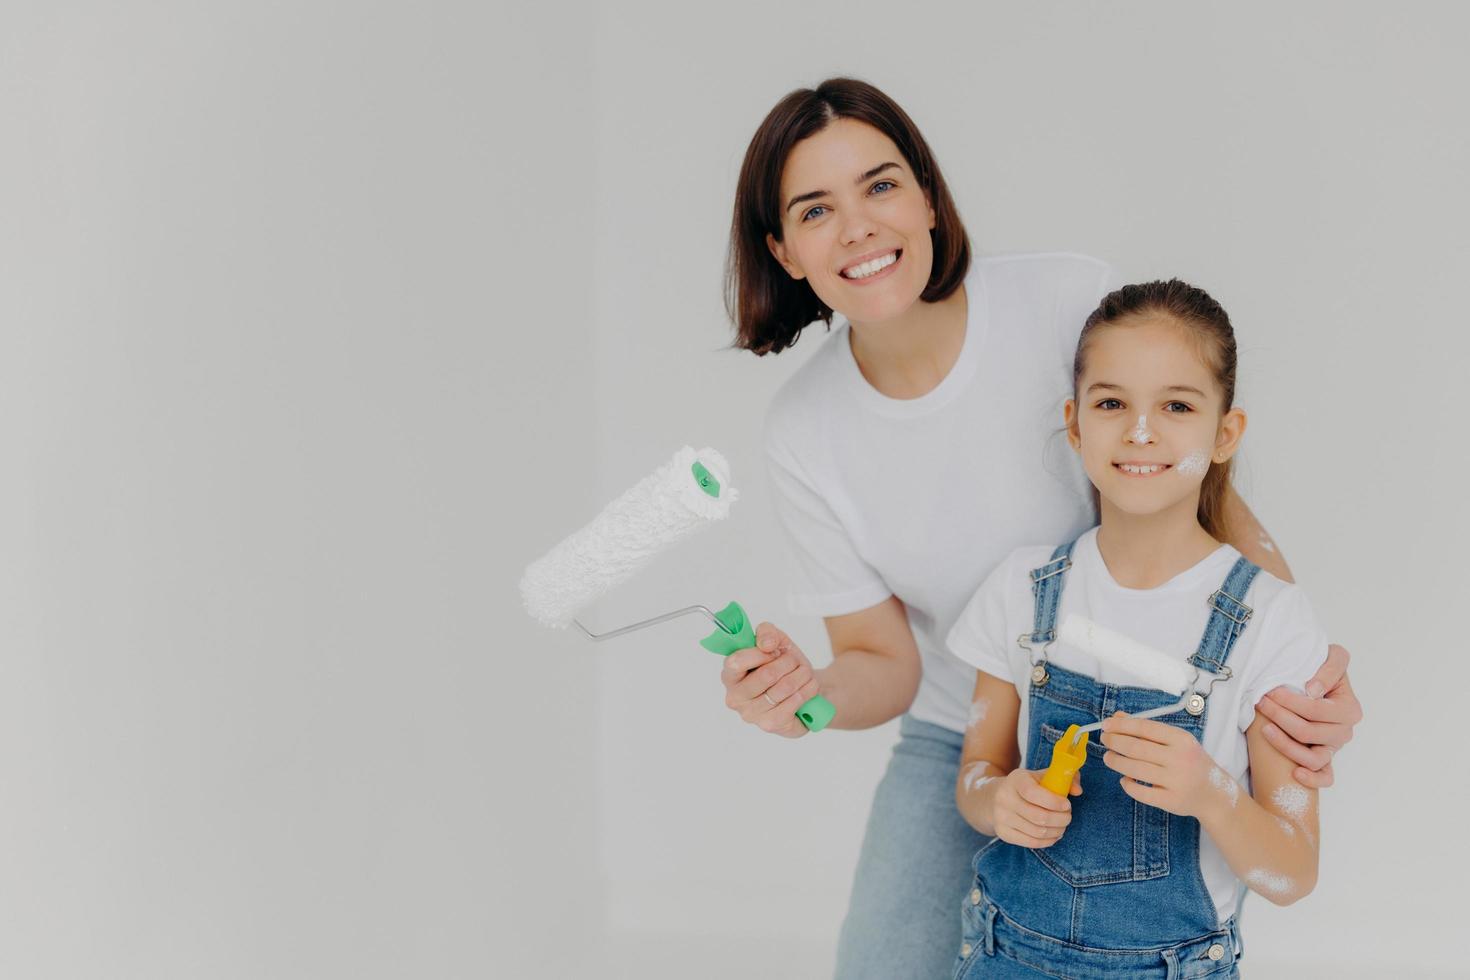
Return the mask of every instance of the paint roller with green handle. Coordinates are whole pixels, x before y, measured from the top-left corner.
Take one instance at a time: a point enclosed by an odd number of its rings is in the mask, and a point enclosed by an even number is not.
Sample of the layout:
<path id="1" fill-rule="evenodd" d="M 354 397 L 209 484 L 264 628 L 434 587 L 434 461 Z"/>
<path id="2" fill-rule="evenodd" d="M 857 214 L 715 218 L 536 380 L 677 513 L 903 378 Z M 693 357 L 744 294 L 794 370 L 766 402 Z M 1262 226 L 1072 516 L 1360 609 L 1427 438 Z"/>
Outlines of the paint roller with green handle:
<path id="1" fill-rule="evenodd" d="M 722 455 L 708 448 L 697 451 L 685 446 L 668 462 L 604 508 L 597 518 L 527 567 L 520 584 L 524 605 L 531 615 L 551 627 L 577 626 L 590 640 L 602 641 L 689 614 L 703 614 L 717 627 L 700 645 L 722 657 L 755 645 L 755 633 L 743 608 L 733 601 L 717 614 L 703 605 L 690 606 L 604 633 L 593 633 L 573 617 L 576 611 L 641 568 L 653 555 L 696 530 L 724 517 L 739 494 L 728 483 L 728 467 Z M 832 705 L 820 695 L 805 702 L 795 715 L 813 733 L 826 727 L 836 713 Z"/>

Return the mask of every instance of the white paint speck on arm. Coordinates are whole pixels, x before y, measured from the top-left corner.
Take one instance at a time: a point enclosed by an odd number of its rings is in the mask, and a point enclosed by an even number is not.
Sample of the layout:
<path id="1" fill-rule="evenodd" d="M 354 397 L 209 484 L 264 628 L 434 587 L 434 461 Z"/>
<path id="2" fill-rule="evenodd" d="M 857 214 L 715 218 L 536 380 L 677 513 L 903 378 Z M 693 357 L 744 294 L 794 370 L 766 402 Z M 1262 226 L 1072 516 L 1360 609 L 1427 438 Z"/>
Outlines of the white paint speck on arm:
<path id="1" fill-rule="evenodd" d="M 1275 553 L 1275 546 L 1273 541 L 1266 535 L 1262 533 L 1259 538 L 1259 544 L 1263 549 L 1269 553 Z"/>
<path id="2" fill-rule="evenodd" d="M 980 698 L 973 701 L 970 708 L 969 717 L 967 728 L 974 729 L 983 722 L 987 715 L 990 704 L 988 699 Z"/>
<path id="3" fill-rule="evenodd" d="M 1310 796 L 1304 788 L 1294 783 L 1290 783 L 1277 787 L 1272 796 L 1272 802 L 1291 819 L 1299 821 L 1306 815 L 1310 804 Z"/>
<path id="4" fill-rule="evenodd" d="M 967 766 L 962 773 L 962 784 L 967 792 L 972 792 L 999 778 L 993 775 L 983 775 L 989 764 L 985 762 L 976 762 Z"/>
<path id="5" fill-rule="evenodd" d="M 1217 766 L 1211 769 L 1209 776 L 1210 782 L 1213 787 L 1225 793 L 1232 808 L 1237 807 L 1240 785 L 1220 768 Z"/>

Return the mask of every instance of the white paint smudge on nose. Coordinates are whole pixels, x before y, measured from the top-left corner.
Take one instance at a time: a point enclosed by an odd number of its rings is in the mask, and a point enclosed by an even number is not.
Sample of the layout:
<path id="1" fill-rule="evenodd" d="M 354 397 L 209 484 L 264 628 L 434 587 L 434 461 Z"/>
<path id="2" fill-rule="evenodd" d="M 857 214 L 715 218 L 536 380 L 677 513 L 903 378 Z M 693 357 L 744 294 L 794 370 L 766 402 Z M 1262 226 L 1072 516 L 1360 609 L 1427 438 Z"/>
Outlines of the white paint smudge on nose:
<path id="1" fill-rule="evenodd" d="M 1130 439 L 1137 443 L 1145 443 L 1153 440 L 1153 435 L 1149 430 L 1147 424 L 1147 416 L 1144 414 L 1139 416 L 1137 424 L 1130 434 Z"/>
<path id="2" fill-rule="evenodd" d="M 967 728 L 972 729 L 976 727 L 982 723 L 988 714 L 988 709 L 990 705 L 988 699 L 981 698 L 973 701 L 970 708 L 969 717 Z"/>
<path id="3" fill-rule="evenodd" d="M 1232 808 L 1237 806 L 1239 791 L 1239 784 L 1221 769 L 1215 766 L 1210 772 L 1209 777 L 1212 786 L 1226 794 Z"/>
<path id="4" fill-rule="evenodd" d="M 1277 895 L 1286 895 L 1295 889 L 1295 883 L 1288 877 L 1274 874 L 1264 869 L 1254 869 L 1248 873 L 1246 880 L 1250 884 L 1263 891 Z"/>
<path id="5" fill-rule="evenodd" d="M 1209 466 L 1210 456 L 1205 450 L 1195 450 L 1186 455 L 1177 465 L 1176 469 L 1181 475 L 1196 476 L 1205 473 Z"/>
<path id="6" fill-rule="evenodd" d="M 1287 784 L 1277 788 L 1273 794 L 1272 799 L 1273 803 L 1290 817 L 1299 821 L 1306 813 L 1310 803 L 1309 793 L 1303 788 L 1295 784 Z"/>

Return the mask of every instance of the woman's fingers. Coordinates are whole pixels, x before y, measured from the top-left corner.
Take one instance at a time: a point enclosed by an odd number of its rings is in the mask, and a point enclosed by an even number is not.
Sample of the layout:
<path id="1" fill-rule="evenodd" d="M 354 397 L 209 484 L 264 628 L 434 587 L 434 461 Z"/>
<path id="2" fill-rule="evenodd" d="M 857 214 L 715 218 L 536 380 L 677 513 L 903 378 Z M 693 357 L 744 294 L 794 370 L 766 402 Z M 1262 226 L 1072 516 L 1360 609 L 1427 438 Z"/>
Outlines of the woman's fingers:
<path id="1" fill-rule="evenodd" d="M 1269 702 L 1267 708 L 1278 707 L 1295 715 L 1305 722 L 1322 726 L 1313 731 L 1315 744 L 1330 744 L 1340 748 L 1352 739 L 1354 726 L 1362 719 L 1361 706 L 1353 694 L 1349 682 L 1345 680 L 1324 698 L 1314 698 L 1300 694 L 1284 687 L 1273 689 L 1258 704 Z"/>
<path id="2" fill-rule="evenodd" d="M 736 700 L 753 701 L 760 698 L 774 685 L 784 677 L 799 667 L 804 659 L 790 652 L 778 656 L 773 660 L 752 670 L 731 688 L 731 693 Z"/>
<path id="3" fill-rule="evenodd" d="M 1345 734 L 1350 737 L 1350 730 L 1345 732 L 1337 726 L 1321 723 L 1308 721 L 1284 706 L 1271 696 L 1261 698 L 1256 706 L 1257 710 L 1287 734 L 1304 746 L 1323 745 L 1334 744 L 1334 739 L 1341 739 Z"/>
<path id="4" fill-rule="evenodd" d="M 764 705 L 767 698 L 779 706 L 813 680 L 813 671 L 809 664 L 803 661 L 773 684 L 757 700 Z"/>
<path id="5" fill-rule="evenodd" d="M 1318 790 L 1331 787 L 1335 780 L 1332 764 L 1329 763 L 1319 770 L 1313 770 L 1302 767 L 1296 768 L 1293 772 L 1293 779 L 1304 787 Z"/>
<path id="6" fill-rule="evenodd" d="M 721 680 L 727 687 L 731 687 L 743 679 L 749 671 L 771 661 L 775 657 L 755 647 L 739 650 L 727 656 L 721 672 Z"/>
<path id="7" fill-rule="evenodd" d="M 1267 741 L 1283 755 L 1305 770 L 1319 771 L 1330 765 L 1333 749 L 1329 746 L 1312 746 L 1304 745 L 1285 732 L 1275 724 L 1271 723 L 1264 726 L 1262 732 Z M 1305 785 L 1311 785 L 1298 776 L 1297 779 Z"/>

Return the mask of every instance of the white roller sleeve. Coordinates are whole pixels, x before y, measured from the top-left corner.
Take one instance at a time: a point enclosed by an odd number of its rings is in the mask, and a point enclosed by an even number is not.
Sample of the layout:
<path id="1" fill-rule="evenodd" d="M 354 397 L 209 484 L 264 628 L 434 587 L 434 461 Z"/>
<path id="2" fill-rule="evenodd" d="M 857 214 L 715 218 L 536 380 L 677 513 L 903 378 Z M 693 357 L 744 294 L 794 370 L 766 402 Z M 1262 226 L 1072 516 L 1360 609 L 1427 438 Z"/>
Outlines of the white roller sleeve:
<path id="1" fill-rule="evenodd" d="M 533 617 L 550 626 L 565 627 L 580 608 L 632 575 L 656 554 L 692 532 L 726 516 L 738 493 L 729 483 L 729 467 L 723 456 L 713 449 L 694 450 L 684 446 L 671 460 L 606 506 L 593 521 L 555 546 L 551 551 L 527 567 L 519 584 L 524 606 Z M 710 497 L 697 483 L 691 468 L 698 460 L 720 484 L 719 497 Z"/>
<path id="2" fill-rule="evenodd" d="M 1100 625 L 1085 617 L 1068 614 L 1058 632 L 1058 640 L 1130 675 L 1144 686 L 1176 694 L 1183 693 L 1193 679 L 1194 669 L 1185 659 L 1171 657 L 1155 649 Z"/>

